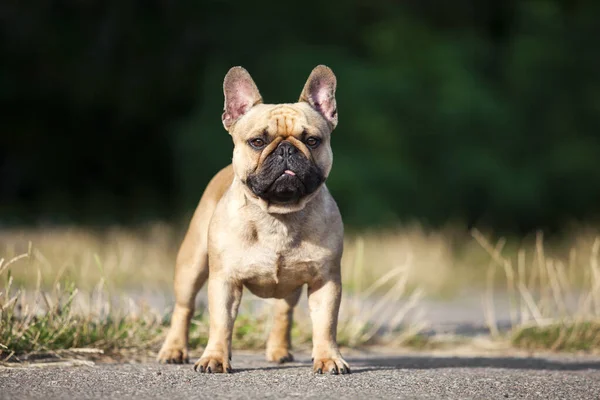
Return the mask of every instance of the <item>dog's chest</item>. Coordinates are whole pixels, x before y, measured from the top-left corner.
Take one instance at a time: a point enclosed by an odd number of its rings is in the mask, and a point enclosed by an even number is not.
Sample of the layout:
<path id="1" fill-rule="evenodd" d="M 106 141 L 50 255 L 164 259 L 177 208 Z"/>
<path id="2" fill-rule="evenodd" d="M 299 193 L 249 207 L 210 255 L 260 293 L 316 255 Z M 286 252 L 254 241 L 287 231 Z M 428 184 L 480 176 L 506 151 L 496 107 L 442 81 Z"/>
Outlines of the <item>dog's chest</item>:
<path id="1" fill-rule="evenodd" d="M 290 230 L 283 226 L 275 226 L 268 229 L 256 230 L 257 240 L 250 245 L 246 244 L 245 248 L 241 253 L 236 267 L 236 274 L 251 292 L 261 297 L 284 297 L 290 294 L 293 290 L 306 283 L 310 284 L 315 278 L 319 278 L 324 272 L 328 252 L 322 248 L 302 239 L 301 230 Z"/>

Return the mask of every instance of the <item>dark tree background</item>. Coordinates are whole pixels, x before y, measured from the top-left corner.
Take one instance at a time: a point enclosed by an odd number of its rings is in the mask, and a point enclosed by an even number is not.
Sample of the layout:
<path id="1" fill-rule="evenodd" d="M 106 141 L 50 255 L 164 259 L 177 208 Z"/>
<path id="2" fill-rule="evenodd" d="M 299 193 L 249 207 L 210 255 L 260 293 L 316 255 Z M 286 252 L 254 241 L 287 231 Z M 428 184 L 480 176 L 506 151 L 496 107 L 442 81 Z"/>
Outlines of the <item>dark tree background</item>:
<path id="1" fill-rule="evenodd" d="M 0 224 L 27 223 L 135 223 L 155 218 L 178 219 L 190 213 L 211 176 L 231 159 L 231 142 L 220 121 L 223 77 L 231 65 L 244 65 L 254 77 L 266 102 L 295 102 L 311 69 L 320 62 L 331 66 L 338 77 L 339 125 L 333 136 L 335 164 L 329 183 L 349 226 L 379 226 L 415 219 L 437 226 L 451 219 L 521 232 L 537 228 L 557 228 L 570 219 L 589 220 L 600 212 L 600 23 L 600 1 L 481 1 L 379 0 L 281 2 L 195 1 L 47 1 L 31 2 L 6 1 L 0 5 Z"/>

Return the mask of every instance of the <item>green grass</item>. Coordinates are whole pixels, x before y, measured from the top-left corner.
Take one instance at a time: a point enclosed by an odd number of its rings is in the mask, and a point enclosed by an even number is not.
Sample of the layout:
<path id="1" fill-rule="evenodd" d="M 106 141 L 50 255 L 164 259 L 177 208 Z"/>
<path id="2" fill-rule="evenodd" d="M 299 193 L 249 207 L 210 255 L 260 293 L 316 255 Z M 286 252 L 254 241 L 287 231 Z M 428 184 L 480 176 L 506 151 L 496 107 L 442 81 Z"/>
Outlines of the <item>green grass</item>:
<path id="1" fill-rule="evenodd" d="M 27 305 L 23 291 L 18 291 L 11 297 L 12 278 L 8 272 L 0 304 L 0 359 L 7 360 L 25 354 L 67 349 L 91 347 L 100 349 L 109 353 L 135 348 L 143 350 L 152 347 L 165 328 L 156 314 L 150 313 L 143 313 L 139 316 L 121 315 L 115 312 L 102 316 L 91 313 L 86 315 L 74 312 L 73 302 L 78 292 L 72 283 L 62 287 L 58 285 L 53 296 L 42 292 L 35 293 L 36 298 L 43 299 L 43 308 L 35 307 L 36 303 Z"/>
<path id="2" fill-rule="evenodd" d="M 538 326 L 522 327 L 515 330 L 512 339 L 512 343 L 515 347 L 528 350 L 546 350 L 571 352 L 575 351 L 594 352 L 600 350 L 600 321 L 570 322 L 566 321 L 562 321 L 545 326 Z"/>

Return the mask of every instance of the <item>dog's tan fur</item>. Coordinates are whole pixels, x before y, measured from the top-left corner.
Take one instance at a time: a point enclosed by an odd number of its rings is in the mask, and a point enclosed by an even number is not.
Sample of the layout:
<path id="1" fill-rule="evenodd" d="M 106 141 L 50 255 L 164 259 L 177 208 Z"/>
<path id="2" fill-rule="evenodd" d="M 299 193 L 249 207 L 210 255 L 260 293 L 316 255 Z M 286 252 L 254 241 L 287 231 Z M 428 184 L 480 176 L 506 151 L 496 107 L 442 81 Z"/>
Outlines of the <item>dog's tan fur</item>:
<path id="1" fill-rule="evenodd" d="M 267 360 L 283 362 L 292 360 L 290 338 L 293 310 L 298 301 L 304 283 L 308 286 L 309 305 L 313 324 L 313 367 L 316 372 L 349 373 L 348 365 L 341 357 L 336 341 L 337 318 L 341 296 L 340 260 L 342 255 L 343 225 L 337 206 L 324 183 L 317 190 L 292 204 L 270 203 L 254 194 L 246 184 L 247 177 L 261 167 L 266 157 L 283 141 L 288 141 L 321 170 L 327 178 L 332 164 L 330 134 L 337 124 L 337 114 L 335 106 L 335 77 L 329 68 L 319 65 L 312 72 L 297 104 L 262 105 L 262 99 L 249 74 L 243 68 L 233 67 L 227 75 L 224 83 L 225 103 L 224 124 L 235 144 L 232 164 L 219 172 L 208 185 L 193 217 L 177 258 L 175 280 L 176 303 L 168 335 L 158 357 L 161 362 L 186 362 L 189 325 L 197 292 L 208 278 L 210 332 L 207 347 L 194 367 L 203 372 L 230 372 L 232 330 L 244 286 L 256 295 L 265 298 L 276 298 L 274 325 L 267 341 Z M 269 135 L 269 144 L 259 152 L 251 148 L 247 142 L 258 134 Z M 321 145 L 313 149 L 302 143 L 307 134 L 322 138 Z"/>

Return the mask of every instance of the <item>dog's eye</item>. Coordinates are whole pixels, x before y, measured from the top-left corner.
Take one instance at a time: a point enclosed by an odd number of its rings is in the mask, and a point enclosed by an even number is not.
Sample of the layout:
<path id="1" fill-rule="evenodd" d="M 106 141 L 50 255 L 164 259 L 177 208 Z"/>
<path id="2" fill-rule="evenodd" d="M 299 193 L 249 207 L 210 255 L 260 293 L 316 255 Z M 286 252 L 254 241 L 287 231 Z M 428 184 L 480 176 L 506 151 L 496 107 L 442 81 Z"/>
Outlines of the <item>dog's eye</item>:
<path id="1" fill-rule="evenodd" d="M 314 137 L 310 137 L 306 139 L 305 142 L 308 146 L 312 148 L 316 148 L 320 143 L 322 141 L 318 138 Z"/>
<path id="2" fill-rule="evenodd" d="M 265 145 L 265 141 L 262 139 L 260 138 L 250 139 L 249 143 L 253 148 L 258 149 L 262 149 Z"/>

